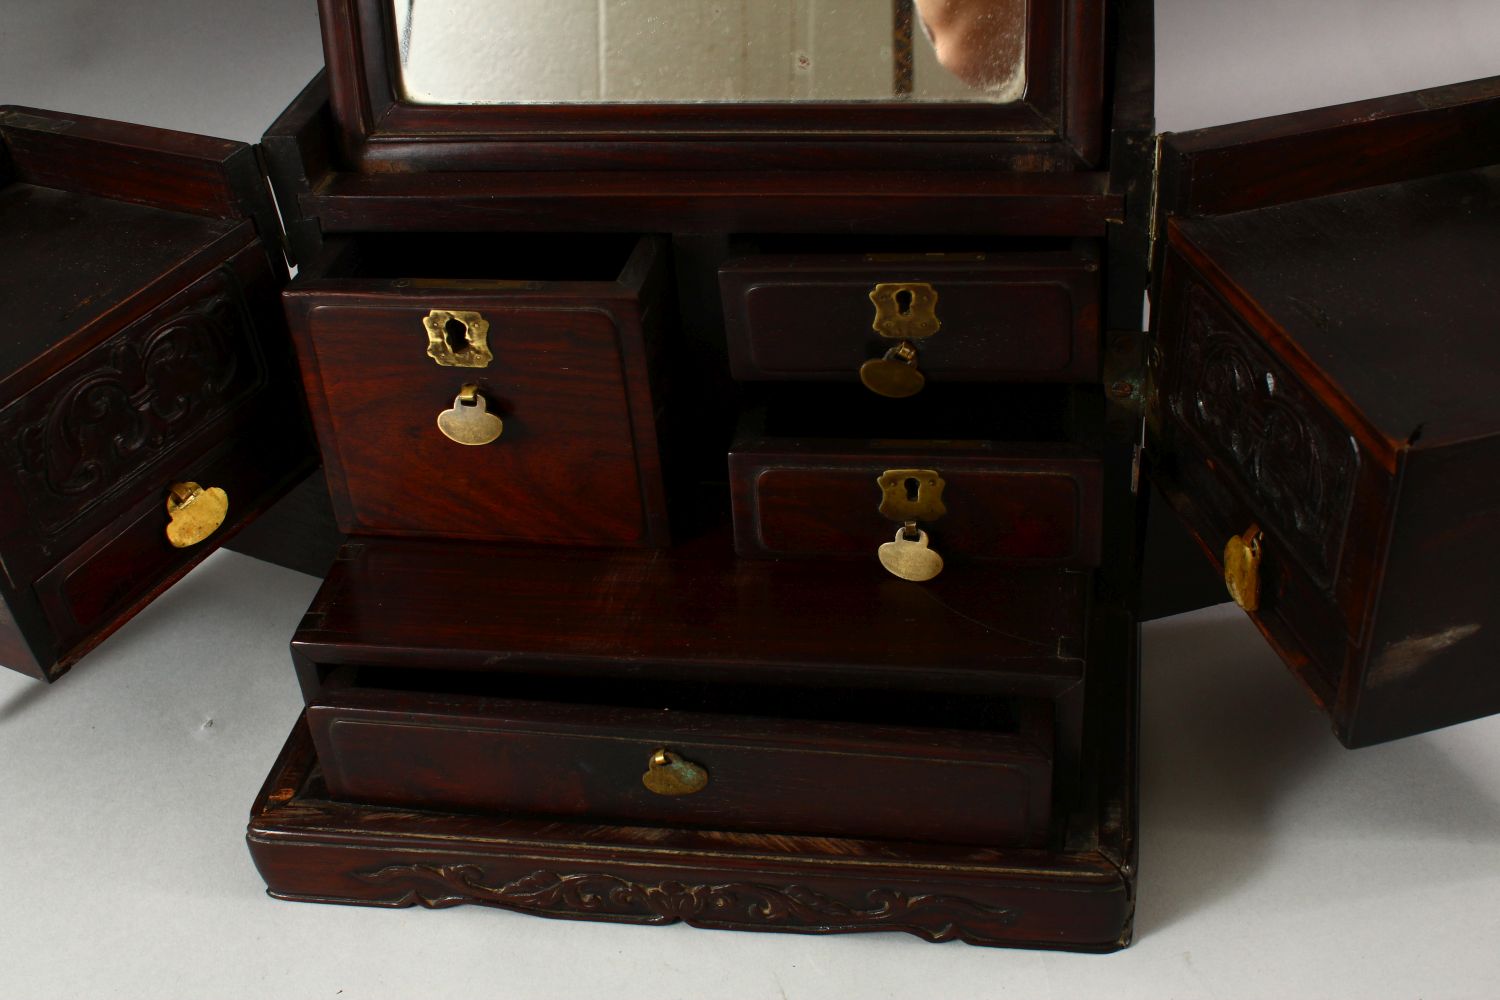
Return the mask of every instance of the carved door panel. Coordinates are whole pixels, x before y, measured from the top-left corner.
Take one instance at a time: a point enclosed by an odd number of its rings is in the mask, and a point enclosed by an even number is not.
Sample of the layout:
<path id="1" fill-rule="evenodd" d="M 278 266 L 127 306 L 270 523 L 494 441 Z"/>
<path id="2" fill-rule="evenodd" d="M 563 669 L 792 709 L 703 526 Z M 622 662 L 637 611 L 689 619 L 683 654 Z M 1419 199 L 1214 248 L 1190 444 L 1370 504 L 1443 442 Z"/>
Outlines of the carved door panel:
<path id="1" fill-rule="evenodd" d="M 279 302 L 286 268 L 253 149 L 243 144 L 26 109 L 0 109 L 0 327 L 8 332 L 0 349 L 0 664 L 50 681 L 312 470 L 315 458 Z"/>
<path id="2" fill-rule="evenodd" d="M 1500 407 L 1490 384 L 1500 362 L 1494 319 L 1500 308 L 1500 161 L 1500 80 L 1489 80 L 1163 138 L 1159 184 L 1152 348 L 1145 388 L 1150 474 L 1246 612 L 1330 717 L 1338 737 L 1351 747 L 1381 742 L 1500 711 L 1500 619 L 1493 607 L 1500 584 Z"/>

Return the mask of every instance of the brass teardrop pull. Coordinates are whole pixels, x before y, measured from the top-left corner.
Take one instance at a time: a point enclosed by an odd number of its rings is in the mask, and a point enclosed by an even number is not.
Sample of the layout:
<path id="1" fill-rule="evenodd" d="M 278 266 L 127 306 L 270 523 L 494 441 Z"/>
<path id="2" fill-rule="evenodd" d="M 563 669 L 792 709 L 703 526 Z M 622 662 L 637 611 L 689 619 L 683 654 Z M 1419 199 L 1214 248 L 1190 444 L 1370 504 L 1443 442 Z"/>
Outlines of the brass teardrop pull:
<path id="1" fill-rule="evenodd" d="M 1229 593 L 1237 605 L 1247 612 L 1253 612 L 1259 610 L 1260 584 L 1260 567 L 1263 549 L 1263 534 L 1257 525 L 1253 525 L 1241 535 L 1231 537 L 1225 547 L 1223 557 L 1224 580 Z"/>
<path id="2" fill-rule="evenodd" d="M 441 411 L 437 418 L 437 425 L 440 431 L 451 440 L 462 445 L 477 446 L 489 444 L 500 437 L 504 428 L 503 421 L 496 415 L 488 412 L 486 402 L 477 385 L 470 383 L 462 387 L 451 408 Z"/>
<path id="3" fill-rule="evenodd" d="M 860 366 L 859 375 L 862 382 L 871 391 L 888 398 L 907 398 L 920 392 L 925 386 L 925 376 L 918 368 L 916 346 L 908 341 L 903 341 L 886 352 L 882 358 L 868 360 Z"/>
<path id="4" fill-rule="evenodd" d="M 166 504 L 169 520 L 166 529 L 166 537 L 172 546 L 178 548 L 190 547 L 203 541 L 222 525 L 227 515 L 228 507 L 227 492 L 217 487 L 204 488 L 195 482 L 174 483 L 169 489 Z"/>
<path id="5" fill-rule="evenodd" d="M 648 770 L 642 775 L 642 782 L 648 790 L 658 795 L 674 797 L 695 794 L 707 786 L 709 778 L 707 771 L 700 765 L 686 760 L 671 751 L 662 748 L 654 751 L 648 762 Z"/>
<path id="6" fill-rule="evenodd" d="M 928 534 L 913 523 L 909 523 L 898 529 L 894 541 L 882 544 L 878 551 L 879 560 L 886 570 L 898 578 L 914 582 L 925 582 L 933 579 L 943 571 L 944 563 L 942 557 L 930 547 Z"/>

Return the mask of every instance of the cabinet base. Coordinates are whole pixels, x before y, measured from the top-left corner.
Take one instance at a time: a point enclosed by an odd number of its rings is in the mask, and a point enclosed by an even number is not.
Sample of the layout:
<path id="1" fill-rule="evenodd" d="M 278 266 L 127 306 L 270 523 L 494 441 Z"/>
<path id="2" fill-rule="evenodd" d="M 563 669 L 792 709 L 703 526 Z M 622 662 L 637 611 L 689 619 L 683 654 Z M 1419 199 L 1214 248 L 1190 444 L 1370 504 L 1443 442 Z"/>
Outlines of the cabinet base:
<path id="1" fill-rule="evenodd" d="M 1101 952 L 1127 945 L 1133 912 L 1134 867 L 1103 848 L 1070 852 L 1015 850 L 634 826 L 604 826 L 527 818 L 407 811 L 332 801 L 324 790 L 306 725 L 300 719 L 254 806 L 246 840 L 274 898 L 393 907 L 479 904 L 550 917 L 646 924 L 684 923 L 707 928 L 814 933 L 904 931 L 928 940 Z"/>

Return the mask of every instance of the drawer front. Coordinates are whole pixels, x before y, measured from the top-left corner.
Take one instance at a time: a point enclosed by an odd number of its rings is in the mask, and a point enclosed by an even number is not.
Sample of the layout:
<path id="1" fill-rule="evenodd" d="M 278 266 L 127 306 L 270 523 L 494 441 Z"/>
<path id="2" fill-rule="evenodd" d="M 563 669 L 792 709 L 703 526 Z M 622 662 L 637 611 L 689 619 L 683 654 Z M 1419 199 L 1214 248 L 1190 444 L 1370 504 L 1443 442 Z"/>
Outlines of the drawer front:
<path id="1" fill-rule="evenodd" d="M 330 792 L 339 799 L 404 807 L 466 809 L 722 829 L 1018 846 L 1038 845 L 1048 832 L 1051 785 L 1051 721 L 1034 711 L 1005 733 L 885 727 L 463 697 L 414 696 L 375 690 L 326 691 L 306 713 Z"/>
<path id="2" fill-rule="evenodd" d="M 733 376 L 743 380 L 859 380 L 861 365 L 883 355 L 903 339 L 883 335 L 875 330 L 876 305 L 871 296 L 877 285 L 930 285 L 937 332 L 914 339 L 919 369 L 933 381 L 1094 381 L 1099 369 L 1098 263 L 1090 252 L 914 256 L 751 257 L 730 261 L 719 272 Z"/>
<path id="3" fill-rule="evenodd" d="M 856 556 L 874 559 L 879 545 L 890 541 L 903 519 L 881 512 L 886 496 L 881 479 L 892 470 L 935 471 L 942 482 L 943 514 L 934 520 L 917 519 L 945 559 L 994 560 L 1016 564 L 1086 568 L 1099 564 L 1102 526 L 1100 460 L 1065 446 L 1002 446 L 976 451 L 912 442 L 910 451 L 839 448 L 826 442 L 791 448 L 784 442 L 742 442 L 729 457 L 737 552 L 746 557 L 813 556 Z"/>
<path id="4" fill-rule="evenodd" d="M 304 356 L 304 372 L 340 526 L 347 532 L 582 544 L 655 545 L 666 541 L 665 505 L 640 302 L 623 286 L 604 284 L 407 288 L 371 281 L 313 283 L 288 293 L 288 315 Z M 441 366 L 429 357 L 425 320 L 435 311 L 478 313 L 487 323 L 491 360 L 482 367 Z M 499 435 L 487 444 L 463 444 L 449 438 L 439 425 L 439 413 L 454 409 L 463 386 L 473 384 Z"/>

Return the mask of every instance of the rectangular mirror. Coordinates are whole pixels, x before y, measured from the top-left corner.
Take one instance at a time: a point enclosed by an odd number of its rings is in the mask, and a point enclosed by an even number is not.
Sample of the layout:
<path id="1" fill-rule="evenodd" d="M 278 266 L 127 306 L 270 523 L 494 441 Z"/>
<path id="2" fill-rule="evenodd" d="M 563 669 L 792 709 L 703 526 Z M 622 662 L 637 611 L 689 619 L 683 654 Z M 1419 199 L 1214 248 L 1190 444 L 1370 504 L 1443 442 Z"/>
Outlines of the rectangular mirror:
<path id="1" fill-rule="evenodd" d="M 398 87 L 403 100 L 417 105 L 757 103 L 796 102 L 978 102 L 1004 104 L 1019 100 L 1026 90 L 1027 0 L 420 0 L 389 0 L 398 44 Z"/>
<path id="2" fill-rule="evenodd" d="M 610 169 L 660 171 L 1016 170 L 1040 174 L 1096 167 L 1102 160 L 1107 45 L 1116 6 L 1106 0 L 320 0 L 332 118 L 338 130 L 341 162 L 358 172 Z"/>

